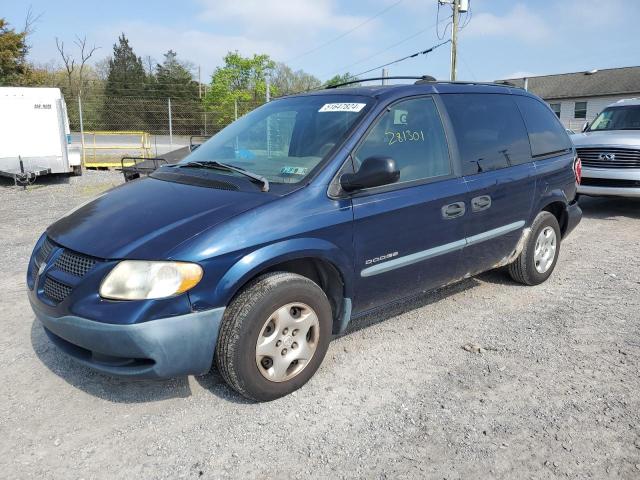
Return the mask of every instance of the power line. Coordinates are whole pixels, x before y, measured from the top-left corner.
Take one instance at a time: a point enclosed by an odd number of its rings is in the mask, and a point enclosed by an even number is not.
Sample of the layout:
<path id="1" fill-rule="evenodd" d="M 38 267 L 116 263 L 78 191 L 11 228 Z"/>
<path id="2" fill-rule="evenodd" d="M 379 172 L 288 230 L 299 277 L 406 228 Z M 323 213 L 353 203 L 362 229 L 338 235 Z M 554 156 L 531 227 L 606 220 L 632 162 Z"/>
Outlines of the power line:
<path id="1" fill-rule="evenodd" d="M 404 1 L 405 0 L 397 0 L 397 1 L 380 11 L 346 32 L 341 34 L 336 37 L 313 48 L 288 60 L 284 63 L 289 63 L 315 52 L 345 37 L 353 32 L 358 29 L 369 23 L 373 20 L 384 14 L 391 9 Z"/>
<path id="2" fill-rule="evenodd" d="M 332 74 L 336 74 L 341 72 L 346 71 L 357 65 L 361 64 L 386 52 L 426 32 L 432 29 L 437 27 L 439 23 L 446 21 L 445 19 L 440 22 L 420 30 L 401 40 L 373 54 L 359 60 L 346 66 L 332 72 Z"/>
<path id="3" fill-rule="evenodd" d="M 439 0 L 437 3 L 436 25 L 436 35 L 438 39 L 438 40 L 442 40 L 446 34 L 447 29 L 451 23 L 448 23 L 445 27 L 441 35 L 437 26 L 440 22 L 440 13 L 441 3 Z M 447 20 L 453 17 L 451 15 L 447 17 Z"/>
<path id="4" fill-rule="evenodd" d="M 447 40 L 424 50 L 420 51 L 387 63 L 359 73 L 351 76 L 348 78 L 356 78 L 360 76 L 371 72 L 403 61 L 412 58 L 414 58 L 421 55 L 425 55 L 429 53 L 442 46 L 451 42 L 451 40 Z"/>

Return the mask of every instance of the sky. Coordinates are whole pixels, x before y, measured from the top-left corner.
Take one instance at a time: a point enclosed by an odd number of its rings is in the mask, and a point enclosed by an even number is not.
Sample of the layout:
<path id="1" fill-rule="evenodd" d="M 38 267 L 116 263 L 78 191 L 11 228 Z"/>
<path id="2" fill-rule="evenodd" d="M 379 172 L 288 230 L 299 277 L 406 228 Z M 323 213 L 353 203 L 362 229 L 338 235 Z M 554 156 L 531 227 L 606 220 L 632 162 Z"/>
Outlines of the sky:
<path id="1" fill-rule="evenodd" d="M 69 48 L 77 35 L 100 47 L 95 56 L 96 62 L 110 55 L 119 34 L 124 32 L 138 55 L 160 61 L 164 52 L 172 48 L 181 59 L 201 67 L 202 82 L 206 81 L 228 51 L 237 50 L 242 54 L 265 53 L 295 69 L 302 69 L 325 80 L 339 73 L 357 74 L 376 67 L 368 76 L 379 76 L 378 66 L 428 48 L 449 39 L 451 6 L 443 5 L 438 13 L 437 0 L 187 0 L 176 1 L 110 0 L 0 0 L 0 14 L 16 27 L 22 27 L 29 6 L 40 16 L 30 40 L 29 60 L 37 64 L 60 63 L 55 44 L 56 36 Z M 466 26 L 460 32 L 458 56 L 458 79 L 477 81 L 640 65 L 640 34 L 636 25 L 640 14 L 640 0 L 510 0 L 471 0 L 471 13 L 461 17 Z M 447 44 L 432 52 L 388 67 L 390 75 L 431 75 L 439 79 L 449 79 L 450 51 Z"/>

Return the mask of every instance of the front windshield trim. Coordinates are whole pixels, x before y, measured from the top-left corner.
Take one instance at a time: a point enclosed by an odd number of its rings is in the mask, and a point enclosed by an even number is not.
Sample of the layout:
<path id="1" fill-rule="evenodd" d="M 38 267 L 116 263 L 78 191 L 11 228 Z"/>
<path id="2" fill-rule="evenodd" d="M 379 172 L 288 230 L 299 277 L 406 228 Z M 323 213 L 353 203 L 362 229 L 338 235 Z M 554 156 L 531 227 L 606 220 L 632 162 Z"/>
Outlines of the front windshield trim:
<path id="1" fill-rule="evenodd" d="M 334 93 L 330 94 L 308 94 L 280 98 L 260 107 L 227 126 L 176 165 L 196 162 L 217 161 L 254 172 L 267 178 L 272 187 L 287 191 L 307 184 L 312 181 L 367 117 L 367 114 L 377 102 L 376 98 L 366 95 Z M 276 119 L 279 114 L 301 117 L 290 120 L 290 129 L 286 132 L 289 136 L 280 150 L 272 155 L 264 151 L 247 158 L 237 155 L 242 151 L 243 145 L 238 146 L 238 139 L 251 133 L 250 130 L 257 128 L 260 134 L 254 137 L 262 141 L 265 134 L 261 129 L 267 117 Z M 349 113 L 341 113 L 339 118 L 333 113 L 318 113 L 323 106 L 331 103 L 349 105 L 362 105 L 356 110 L 345 110 Z M 322 138 L 332 140 L 330 144 L 324 143 L 321 152 L 310 156 L 307 150 L 313 153 L 312 146 L 299 147 L 304 143 L 322 142 Z M 297 129 L 297 122 L 302 122 L 298 136 L 294 139 L 292 130 Z M 231 143 L 235 140 L 235 153 L 230 152 Z M 300 150 L 291 150 L 294 141 L 300 142 L 294 146 Z M 335 120 L 322 120 L 333 115 Z M 271 165 L 267 165 L 267 160 L 274 161 Z M 265 175 L 265 168 L 271 168 Z M 301 163 L 304 167 L 295 167 Z"/>

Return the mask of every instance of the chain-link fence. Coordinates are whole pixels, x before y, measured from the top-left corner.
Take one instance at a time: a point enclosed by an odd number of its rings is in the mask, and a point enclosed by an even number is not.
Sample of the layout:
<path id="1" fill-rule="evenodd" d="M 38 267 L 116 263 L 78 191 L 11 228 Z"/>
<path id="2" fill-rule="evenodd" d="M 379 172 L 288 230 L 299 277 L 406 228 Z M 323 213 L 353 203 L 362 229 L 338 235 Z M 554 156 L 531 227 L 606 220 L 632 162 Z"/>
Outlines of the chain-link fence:
<path id="1" fill-rule="evenodd" d="M 66 97 L 67 108 L 73 143 L 82 146 L 85 161 L 110 163 L 117 162 L 123 156 L 154 156 L 163 155 L 170 151 L 188 146 L 190 136 L 209 136 L 216 133 L 237 118 L 247 113 L 263 103 L 254 101 L 243 102 L 239 101 L 230 105 L 207 107 L 198 99 L 151 98 L 137 97 L 111 97 L 103 95 L 83 95 L 72 98 Z"/>

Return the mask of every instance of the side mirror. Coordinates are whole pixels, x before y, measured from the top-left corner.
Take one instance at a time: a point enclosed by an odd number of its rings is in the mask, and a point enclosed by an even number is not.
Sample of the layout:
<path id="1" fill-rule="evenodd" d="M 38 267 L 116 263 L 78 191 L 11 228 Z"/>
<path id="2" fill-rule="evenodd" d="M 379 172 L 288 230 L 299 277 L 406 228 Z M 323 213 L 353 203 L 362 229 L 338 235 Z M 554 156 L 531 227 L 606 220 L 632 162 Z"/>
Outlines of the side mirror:
<path id="1" fill-rule="evenodd" d="M 380 156 L 373 156 L 365 159 L 357 173 L 349 174 L 351 173 L 343 174 L 340 178 L 340 184 L 343 190 L 348 192 L 395 183 L 400 177 L 400 173 L 394 160 L 388 157 Z"/>
<path id="2" fill-rule="evenodd" d="M 589 126 L 589 122 L 585 122 L 583 125 L 582 130 L 581 130 L 583 133 L 586 132 Z"/>

